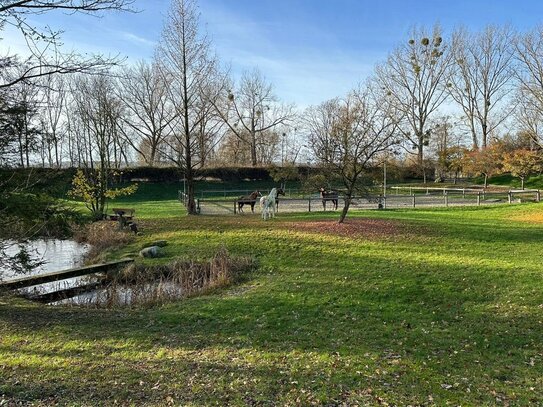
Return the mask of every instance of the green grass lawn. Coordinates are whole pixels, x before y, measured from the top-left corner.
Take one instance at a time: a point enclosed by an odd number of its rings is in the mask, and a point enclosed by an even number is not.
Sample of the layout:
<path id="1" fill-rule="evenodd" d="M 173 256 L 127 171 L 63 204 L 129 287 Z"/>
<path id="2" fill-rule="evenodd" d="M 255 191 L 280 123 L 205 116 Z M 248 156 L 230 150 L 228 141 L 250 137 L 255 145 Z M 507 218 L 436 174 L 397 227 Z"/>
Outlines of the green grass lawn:
<path id="1" fill-rule="evenodd" d="M 0 398 L 23 403 L 85 405 L 139 404 L 170 405 L 441 405 L 537 405 L 543 403 L 543 204 L 494 207 L 352 212 L 344 228 L 325 223 L 337 219 L 338 214 L 323 213 L 280 215 L 273 221 L 263 222 L 258 216 L 186 217 L 175 198 L 152 201 L 137 201 L 136 196 L 115 205 L 133 203 L 143 234 L 132 245 L 111 253 L 110 258 L 135 253 L 148 240 L 167 239 L 165 262 L 176 256 L 206 259 L 224 244 L 232 254 L 256 256 L 260 268 L 241 285 L 159 307 L 128 310 L 98 310 L 41 306 L 6 297 L 0 299 Z"/>
<path id="2" fill-rule="evenodd" d="M 489 179 L 489 183 L 493 185 L 508 186 L 515 188 L 521 188 L 521 181 L 518 177 L 514 177 L 509 174 L 499 174 L 501 175 L 494 176 Z M 535 176 L 535 175 L 527 178 L 524 185 L 526 189 L 543 189 L 543 175 Z"/>

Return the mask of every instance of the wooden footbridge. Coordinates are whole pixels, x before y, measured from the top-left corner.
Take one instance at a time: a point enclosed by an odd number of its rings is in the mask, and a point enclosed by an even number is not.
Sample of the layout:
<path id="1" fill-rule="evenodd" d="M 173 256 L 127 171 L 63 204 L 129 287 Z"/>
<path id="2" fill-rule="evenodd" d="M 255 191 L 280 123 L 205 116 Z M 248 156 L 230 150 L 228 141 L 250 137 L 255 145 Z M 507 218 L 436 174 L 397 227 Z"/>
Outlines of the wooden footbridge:
<path id="1" fill-rule="evenodd" d="M 133 259 L 122 259 L 122 260 L 64 270 L 31 276 L 27 276 L 2 282 L 0 282 L 0 290 L 13 290 L 67 279 L 97 273 L 104 273 L 116 269 L 121 266 L 126 265 L 133 262 Z M 60 298 L 70 298 L 90 289 L 95 288 L 95 283 L 52 292 L 37 296 L 36 300 L 44 302 Z"/>

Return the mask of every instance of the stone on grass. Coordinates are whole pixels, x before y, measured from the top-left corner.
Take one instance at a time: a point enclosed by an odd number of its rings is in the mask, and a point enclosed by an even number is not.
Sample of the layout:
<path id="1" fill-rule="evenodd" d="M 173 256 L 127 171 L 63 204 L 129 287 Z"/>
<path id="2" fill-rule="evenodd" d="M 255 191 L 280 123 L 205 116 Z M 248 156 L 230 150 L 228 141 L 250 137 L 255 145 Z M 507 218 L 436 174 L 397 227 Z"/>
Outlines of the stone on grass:
<path id="1" fill-rule="evenodd" d="M 161 251 L 159 246 L 152 246 L 142 249 L 139 253 L 140 257 L 150 258 L 154 258 L 159 257 L 161 253 L 160 254 Z"/>

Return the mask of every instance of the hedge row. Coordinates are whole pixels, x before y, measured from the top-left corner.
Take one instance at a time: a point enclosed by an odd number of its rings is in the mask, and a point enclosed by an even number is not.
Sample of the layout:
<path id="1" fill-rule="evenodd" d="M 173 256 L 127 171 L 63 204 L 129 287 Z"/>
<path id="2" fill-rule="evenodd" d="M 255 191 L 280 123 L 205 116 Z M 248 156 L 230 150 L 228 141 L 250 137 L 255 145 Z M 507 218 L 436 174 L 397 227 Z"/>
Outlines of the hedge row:
<path id="1" fill-rule="evenodd" d="M 267 181 L 271 179 L 269 170 L 267 168 L 239 167 L 222 167 L 220 168 L 206 168 L 198 170 L 196 173 L 197 178 L 209 179 L 221 181 L 261 180 Z M 184 174 L 180 169 L 173 167 L 137 167 L 132 168 L 123 169 L 119 176 L 122 181 L 129 181 L 134 180 L 138 181 L 161 182 L 178 182 L 184 178 Z"/>
<path id="2" fill-rule="evenodd" d="M 224 167 L 199 169 L 196 174 L 197 179 L 213 181 L 234 182 L 247 180 L 264 181 L 272 181 L 273 177 L 277 179 L 286 176 L 291 180 L 299 181 L 308 175 L 314 173 L 315 169 L 307 166 L 298 166 L 297 168 L 284 171 L 277 167 Z M 42 168 L 33 168 L 29 169 L 0 169 L 0 184 L 5 186 L 7 182 L 12 185 L 20 186 L 29 183 L 33 184 L 37 189 L 48 192 L 54 196 L 65 191 L 70 185 L 76 170 L 75 168 L 58 169 Z M 112 183 L 120 183 L 133 181 L 140 182 L 180 182 L 184 177 L 184 173 L 177 167 L 134 167 L 112 172 Z M 419 178 L 420 176 L 416 168 L 389 165 L 388 171 L 390 179 L 400 181 Z M 376 179 L 382 179 L 382 170 L 380 166 L 370 170 L 370 174 Z M 434 174 L 429 169 L 426 174 Z M 284 173 L 289 175 L 280 175 Z"/>
<path id="3" fill-rule="evenodd" d="M 0 185 L 7 183 L 20 186 L 30 184 L 40 190 L 55 190 L 70 184 L 76 172 L 75 168 L 56 169 L 46 168 L 5 168 L 0 170 Z M 179 182 L 184 178 L 184 174 L 179 168 L 171 167 L 133 167 L 112 172 L 112 182 L 142 181 L 155 182 Z M 266 168 L 240 167 L 222 167 L 220 168 L 207 168 L 198 170 L 196 174 L 197 178 L 221 181 L 235 181 L 250 180 L 267 181 L 271 180 L 270 170 Z"/>

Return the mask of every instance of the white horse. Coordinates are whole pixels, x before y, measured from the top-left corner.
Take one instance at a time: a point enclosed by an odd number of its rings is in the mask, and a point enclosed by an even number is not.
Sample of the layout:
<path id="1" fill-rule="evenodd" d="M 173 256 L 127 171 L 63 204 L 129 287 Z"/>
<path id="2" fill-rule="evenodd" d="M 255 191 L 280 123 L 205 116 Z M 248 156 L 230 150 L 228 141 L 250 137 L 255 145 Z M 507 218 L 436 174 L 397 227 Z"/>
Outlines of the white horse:
<path id="1" fill-rule="evenodd" d="M 262 219 L 267 220 L 271 215 L 272 219 L 275 216 L 276 206 L 277 188 L 273 188 L 267 196 L 261 198 L 260 202 L 262 209 Z"/>
<path id="2" fill-rule="evenodd" d="M 270 194 L 266 196 L 261 197 L 260 201 L 260 205 L 262 210 L 262 219 L 267 220 L 270 216 L 274 218 L 277 211 L 278 195 L 285 195 L 285 194 L 282 188 L 276 189 L 278 188 L 273 188 L 270 192 Z"/>

